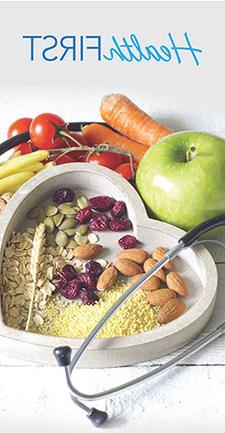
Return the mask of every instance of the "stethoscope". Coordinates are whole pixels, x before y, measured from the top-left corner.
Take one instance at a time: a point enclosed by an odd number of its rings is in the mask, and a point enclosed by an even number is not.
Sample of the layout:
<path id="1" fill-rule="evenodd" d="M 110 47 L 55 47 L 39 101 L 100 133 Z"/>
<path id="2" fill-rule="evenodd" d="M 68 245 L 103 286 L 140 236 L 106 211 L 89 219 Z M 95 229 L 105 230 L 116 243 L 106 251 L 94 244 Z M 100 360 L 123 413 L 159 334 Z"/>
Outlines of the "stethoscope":
<path id="1" fill-rule="evenodd" d="M 82 402 L 104 399 L 137 386 L 146 382 L 171 368 L 189 356 L 195 353 L 225 333 L 225 323 L 221 324 L 218 328 L 210 333 L 205 337 L 193 344 L 193 346 L 185 350 L 180 354 L 156 369 L 118 386 L 93 394 L 87 394 L 80 391 L 73 385 L 72 378 L 72 373 L 78 362 L 85 353 L 91 343 L 99 333 L 103 327 L 124 302 L 128 298 L 145 282 L 151 277 L 169 261 L 176 257 L 184 248 L 197 245 L 201 243 L 214 243 L 225 249 L 225 244 L 216 240 L 204 240 L 196 241 L 200 236 L 212 229 L 225 224 L 225 214 L 211 219 L 199 225 L 187 233 L 179 240 L 177 245 L 169 250 L 162 259 L 135 284 L 126 291 L 109 310 L 101 320 L 96 325 L 84 341 L 72 358 L 72 349 L 68 346 L 54 348 L 54 354 L 59 366 L 64 366 L 67 383 L 71 397 L 75 404 L 86 412 L 87 416 L 96 427 L 102 426 L 108 420 L 108 415 L 105 411 L 101 411 L 93 407 L 91 409 Z"/>
<path id="2" fill-rule="evenodd" d="M 64 367 L 65 371 L 66 380 L 71 397 L 75 404 L 86 412 L 87 416 L 91 421 L 95 427 L 100 427 L 107 421 L 108 417 L 107 413 L 93 407 L 91 408 L 84 404 L 85 401 L 93 401 L 107 398 L 118 393 L 126 391 L 146 382 L 152 378 L 157 376 L 168 370 L 189 356 L 195 353 L 225 333 L 225 322 L 216 329 L 203 338 L 199 340 L 190 347 L 163 365 L 149 372 L 121 385 L 93 394 L 88 394 L 81 392 L 73 385 L 72 378 L 72 373 L 81 358 L 85 353 L 89 346 L 107 322 L 126 300 L 136 291 L 151 277 L 169 261 L 173 259 L 185 248 L 203 243 L 214 243 L 225 250 L 225 243 L 215 240 L 197 240 L 204 234 L 214 228 L 225 225 L 225 215 L 221 215 L 204 222 L 188 232 L 178 241 L 177 245 L 170 249 L 161 260 L 139 279 L 138 282 L 127 290 L 108 311 L 102 319 L 98 322 L 77 351 L 72 358 L 72 349 L 68 346 L 54 348 L 54 354 L 59 366 Z M 0 145 L 0 155 L 4 153 L 22 142 L 29 140 L 29 133 L 25 132 L 6 141 Z M 88 122 L 68 123 L 69 130 L 74 131 L 79 131 L 82 124 L 87 124 Z"/>

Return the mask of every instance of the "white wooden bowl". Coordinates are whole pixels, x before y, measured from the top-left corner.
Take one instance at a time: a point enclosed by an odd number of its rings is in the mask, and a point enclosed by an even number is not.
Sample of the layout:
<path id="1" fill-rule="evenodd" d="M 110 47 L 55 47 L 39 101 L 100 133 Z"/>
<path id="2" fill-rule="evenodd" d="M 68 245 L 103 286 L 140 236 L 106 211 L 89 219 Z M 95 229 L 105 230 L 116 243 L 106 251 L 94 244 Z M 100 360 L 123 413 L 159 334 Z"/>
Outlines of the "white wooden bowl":
<path id="1" fill-rule="evenodd" d="M 217 284 L 217 270 L 211 255 L 203 246 L 185 249 L 175 260 L 177 270 L 181 272 L 187 282 L 190 294 L 186 301 L 188 307 L 186 312 L 179 318 L 159 328 L 146 333 L 125 337 L 95 340 L 80 363 L 79 367 L 107 367 L 128 365 L 149 360 L 177 349 L 201 332 L 209 320 L 215 303 Z M 185 233 L 181 230 L 168 224 L 154 220 L 148 218 L 144 205 L 134 188 L 118 174 L 108 169 L 93 164 L 73 163 L 52 168 L 42 172 L 26 183 L 14 196 L 1 217 L 0 250 L 0 261 L 2 261 L 5 246 L 12 231 L 20 229 L 27 214 L 31 208 L 51 196 L 54 190 L 63 186 L 70 186 L 78 193 L 86 194 L 90 197 L 96 195 L 109 195 L 126 202 L 129 215 L 133 223 L 134 233 L 139 240 L 143 242 L 143 247 L 150 251 L 157 246 L 164 246 L 169 248 L 177 244 L 178 239 Z M 2 314 L 0 309 L 0 344 L 1 352 L 18 359 L 51 365 L 55 363 L 53 352 L 54 347 L 61 345 L 70 345 L 75 351 L 83 340 L 46 336 L 13 329 L 4 325 Z M 113 259 L 117 240 L 121 237 L 121 233 L 106 232 L 101 234 L 101 244 L 109 246 L 107 259 Z"/>

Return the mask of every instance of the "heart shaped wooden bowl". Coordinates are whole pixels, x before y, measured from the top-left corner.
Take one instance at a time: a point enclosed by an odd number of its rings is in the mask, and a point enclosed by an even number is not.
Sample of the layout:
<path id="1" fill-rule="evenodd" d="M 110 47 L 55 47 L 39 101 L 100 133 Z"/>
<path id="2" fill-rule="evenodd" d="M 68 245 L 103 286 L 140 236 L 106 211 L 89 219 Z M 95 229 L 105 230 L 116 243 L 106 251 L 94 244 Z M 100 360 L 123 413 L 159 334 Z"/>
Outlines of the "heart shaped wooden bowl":
<path id="1" fill-rule="evenodd" d="M 177 270 L 182 273 L 190 290 L 190 296 L 186 299 L 188 309 L 180 318 L 149 332 L 131 336 L 95 340 L 80 363 L 79 367 L 102 367 L 123 366 L 146 361 L 173 351 L 177 349 L 201 332 L 209 320 L 215 303 L 217 284 L 217 270 L 211 255 L 203 246 L 185 249 L 175 260 Z M 178 240 L 185 233 L 176 227 L 148 218 L 143 202 L 133 187 L 119 175 L 108 169 L 93 164 L 73 163 L 45 170 L 25 184 L 13 197 L 1 218 L 0 249 L 0 261 L 2 261 L 5 246 L 13 229 L 20 230 L 30 209 L 50 197 L 53 191 L 63 186 L 71 186 L 76 192 L 90 197 L 96 195 L 109 195 L 126 202 L 129 216 L 133 223 L 134 233 L 139 240 L 143 242 L 143 247 L 149 251 L 158 246 L 164 246 L 169 248 L 176 245 Z M 52 353 L 55 346 L 70 345 L 75 351 L 80 345 L 82 340 L 47 336 L 18 330 L 5 326 L 0 309 L 0 343 L 1 353 L 18 359 L 50 365 L 56 363 Z M 105 232 L 100 235 L 101 244 L 108 247 L 107 260 L 114 258 L 117 240 L 121 237 L 121 233 Z"/>

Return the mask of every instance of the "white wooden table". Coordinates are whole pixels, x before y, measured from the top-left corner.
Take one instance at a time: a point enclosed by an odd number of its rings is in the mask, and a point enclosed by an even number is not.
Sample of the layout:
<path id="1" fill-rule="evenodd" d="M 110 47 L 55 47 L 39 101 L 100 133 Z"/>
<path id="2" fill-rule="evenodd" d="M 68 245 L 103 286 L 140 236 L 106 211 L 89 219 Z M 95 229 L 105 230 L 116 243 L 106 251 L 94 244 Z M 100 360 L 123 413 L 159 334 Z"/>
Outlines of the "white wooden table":
<path id="1" fill-rule="evenodd" d="M 149 385 L 141 386 L 133 391 L 97 404 L 101 408 L 105 408 L 113 418 L 106 426 L 106 430 L 135 433 L 139 430 L 143 432 L 166 433 L 173 431 L 172 433 L 211 432 L 213 427 L 217 433 L 223 433 L 225 418 L 224 404 L 225 368 L 225 336 L 221 338 L 181 365 L 153 381 Z M 5 358 L 0 354 L 0 424 L 2 433 L 45 433 L 51 430 L 55 433 L 76 432 L 91 432 L 95 430 L 82 412 L 73 404 L 67 392 L 63 371 L 56 367 L 48 367 L 26 364 L 13 359 Z M 34 88 L 31 95 L 29 89 L 19 89 L 15 92 L 2 92 L 0 105 L 1 115 L 1 140 L 4 139 L 6 125 L 19 116 L 31 115 L 44 111 L 58 112 L 67 120 L 99 120 L 96 116 L 100 94 L 108 93 L 108 89 L 92 89 L 91 96 L 83 90 L 76 89 L 77 97 L 73 97 L 66 91 L 59 91 L 55 102 L 55 90 L 50 88 L 46 94 Z M 155 114 L 160 118 L 169 117 L 168 125 L 176 129 L 196 129 L 207 130 L 225 136 L 221 112 L 220 118 L 204 113 L 197 116 L 193 109 L 186 107 L 190 115 L 181 117 L 181 106 L 171 107 L 165 100 L 151 99 L 151 108 L 148 103 L 148 96 L 143 91 L 142 98 L 144 108 L 150 111 L 155 107 Z M 79 370 L 78 385 L 87 390 L 111 386 L 141 374 L 166 361 L 170 356 L 143 365 L 125 368 L 98 370 Z M 205 332 L 210 331 L 225 319 L 225 252 L 214 249 L 213 255 L 217 263 L 220 280 L 216 307 L 212 318 Z M 130 89 L 126 92 L 140 101 L 140 95 Z M 23 100 L 23 105 L 18 108 L 17 100 Z M 157 109 L 160 101 L 161 110 Z"/>

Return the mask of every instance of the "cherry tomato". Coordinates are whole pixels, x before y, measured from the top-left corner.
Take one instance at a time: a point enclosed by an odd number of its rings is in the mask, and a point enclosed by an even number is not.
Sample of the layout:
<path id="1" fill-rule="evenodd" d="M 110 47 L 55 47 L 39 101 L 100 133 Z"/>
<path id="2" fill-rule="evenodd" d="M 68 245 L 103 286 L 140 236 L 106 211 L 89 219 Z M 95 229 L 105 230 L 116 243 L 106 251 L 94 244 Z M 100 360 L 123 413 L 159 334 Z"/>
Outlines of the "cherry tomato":
<path id="1" fill-rule="evenodd" d="M 88 158 L 88 162 L 90 162 L 98 164 L 106 167 L 110 169 L 114 170 L 120 165 L 122 161 L 121 154 L 117 153 L 107 152 L 101 152 L 100 154 L 96 153 L 92 155 Z"/>
<path id="2" fill-rule="evenodd" d="M 52 149 L 56 148 L 65 147 L 65 144 L 61 137 L 54 138 L 56 130 L 55 126 L 51 123 L 53 123 L 57 126 L 62 126 L 65 124 L 64 120 L 60 117 L 54 114 L 48 113 L 44 113 L 35 117 L 32 121 L 29 129 L 30 133 L 30 137 L 33 145 L 39 149 Z"/>
<path id="3" fill-rule="evenodd" d="M 53 155 L 49 158 L 48 162 L 51 161 L 55 161 L 56 159 L 56 164 L 59 165 L 69 163 L 73 163 L 74 161 L 73 157 L 72 159 L 70 152 L 69 154 L 66 154 L 62 156 L 61 157 L 59 153 L 58 153 Z"/>
<path id="4" fill-rule="evenodd" d="M 125 163 L 129 163 L 130 161 L 130 159 L 128 155 L 122 155 L 122 164 Z"/>
<path id="5" fill-rule="evenodd" d="M 132 171 L 130 163 L 124 163 L 120 165 L 114 170 L 118 173 L 121 174 L 124 178 L 128 180 L 132 179 Z"/>
<path id="6" fill-rule="evenodd" d="M 24 132 L 29 131 L 30 123 L 31 125 L 32 119 L 30 118 L 21 118 L 19 119 L 18 119 L 11 124 L 8 129 L 7 136 L 9 138 L 13 137 Z"/>
<path id="7" fill-rule="evenodd" d="M 32 120 L 31 118 L 20 118 L 13 122 L 8 129 L 7 134 L 7 138 L 11 138 L 17 135 L 25 132 L 28 131 Z M 31 147 L 29 143 L 25 142 L 22 143 L 15 147 L 15 151 L 20 151 L 22 155 L 26 154 L 31 153 Z"/>
<path id="8" fill-rule="evenodd" d="M 68 154 L 73 160 L 73 162 L 84 162 L 87 154 L 88 154 L 88 151 L 75 151 Z M 69 131 L 69 135 L 81 144 L 81 145 L 86 146 L 87 144 L 85 139 L 83 135 L 79 132 Z M 76 143 L 75 143 L 71 140 L 68 138 L 65 139 L 64 147 L 77 147 Z M 67 146 L 65 145 L 66 143 L 67 145 Z"/>
<path id="9" fill-rule="evenodd" d="M 15 147 L 15 152 L 18 151 L 20 151 L 21 155 L 23 155 L 28 154 L 32 152 L 31 143 L 27 142 L 23 142 L 25 143 L 22 143 Z"/>

